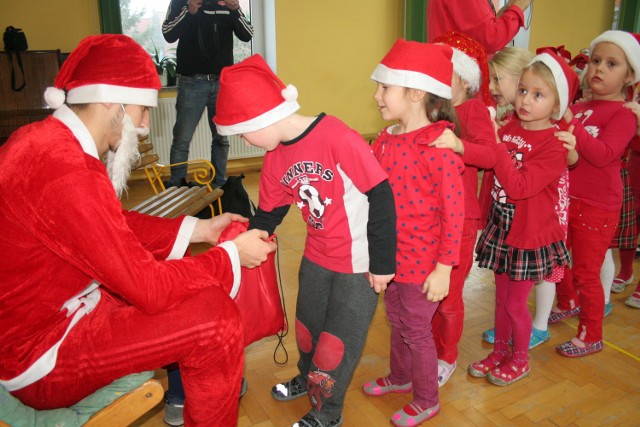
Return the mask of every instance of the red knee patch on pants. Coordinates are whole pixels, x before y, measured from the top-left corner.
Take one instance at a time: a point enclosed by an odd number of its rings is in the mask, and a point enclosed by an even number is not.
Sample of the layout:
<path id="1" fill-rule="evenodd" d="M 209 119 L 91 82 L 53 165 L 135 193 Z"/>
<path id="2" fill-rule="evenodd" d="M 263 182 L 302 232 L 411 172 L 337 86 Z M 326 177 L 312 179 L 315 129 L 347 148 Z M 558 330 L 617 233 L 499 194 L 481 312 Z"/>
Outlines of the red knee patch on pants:
<path id="1" fill-rule="evenodd" d="M 313 357 L 313 362 L 320 370 L 327 371 L 333 370 L 341 363 L 344 353 L 344 344 L 341 339 L 340 339 L 334 335 L 324 332 L 322 332 Z"/>
<path id="2" fill-rule="evenodd" d="M 311 352 L 312 348 L 312 342 L 311 333 L 303 323 L 296 319 L 295 327 L 296 331 L 296 338 L 299 349 L 303 352 L 307 353 Z"/>

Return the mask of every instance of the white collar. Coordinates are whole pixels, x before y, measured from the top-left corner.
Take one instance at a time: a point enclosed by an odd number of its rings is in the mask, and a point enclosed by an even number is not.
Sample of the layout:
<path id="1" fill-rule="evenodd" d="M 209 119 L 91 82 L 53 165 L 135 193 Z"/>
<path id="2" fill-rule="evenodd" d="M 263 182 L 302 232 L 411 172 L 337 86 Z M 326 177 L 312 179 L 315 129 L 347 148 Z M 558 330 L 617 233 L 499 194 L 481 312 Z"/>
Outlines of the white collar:
<path id="1" fill-rule="evenodd" d="M 53 117 L 59 120 L 68 127 L 79 142 L 84 152 L 99 160 L 99 157 L 96 144 L 85 124 L 80 119 L 67 105 L 63 105 L 53 113 Z"/>

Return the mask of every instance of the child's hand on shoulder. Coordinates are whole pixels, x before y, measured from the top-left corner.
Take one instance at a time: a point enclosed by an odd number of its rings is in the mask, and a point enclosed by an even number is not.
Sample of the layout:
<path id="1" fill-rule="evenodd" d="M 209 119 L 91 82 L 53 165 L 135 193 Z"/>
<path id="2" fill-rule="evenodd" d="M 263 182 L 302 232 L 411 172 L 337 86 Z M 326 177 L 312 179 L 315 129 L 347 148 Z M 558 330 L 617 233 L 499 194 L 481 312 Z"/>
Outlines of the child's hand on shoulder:
<path id="1" fill-rule="evenodd" d="M 578 160 L 578 153 L 576 149 L 577 142 L 576 137 L 573 135 L 574 127 L 572 124 L 567 131 L 558 131 L 553 134 L 563 143 L 563 147 L 568 150 L 567 156 L 568 166 L 570 167 L 576 164 Z"/>
<path id="2" fill-rule="evenodd" d="M 438 263 L 435 268 L 428 276 L 423 286 L 422 290 L 425 295 L 427 300 L 433 302 L 438 302 L 444 299 L 449 294 L 450 275 L 452 267 Z"/>
<path id="3" fill-rule="evenodd" d="M 640 136 L 640 104 L 637 102 L 628 102 L 624 104 L 625 107 L 629 109 L 636 115 L 637 121 L 637 135 Z"/>
<path id="4" fill-rule="evenodd" d="M 458 154 L 464 154 L 464 146 L 461 140 L 456 136 L 454 132 L 449 129 L 445 129 L 443 133 L 437 138 L 429 144 L 431 147 L 440 148 L 448 148 L 452 150 Z"/>
<path id="5" fill-rule="evenodd" d="M 371 288 L 378 294 L 386 290 L 388 284 L 393 278 L 396 274 L 382 275 L 377 275 L 370 272 L 368 274 L 368 280 Z"/>

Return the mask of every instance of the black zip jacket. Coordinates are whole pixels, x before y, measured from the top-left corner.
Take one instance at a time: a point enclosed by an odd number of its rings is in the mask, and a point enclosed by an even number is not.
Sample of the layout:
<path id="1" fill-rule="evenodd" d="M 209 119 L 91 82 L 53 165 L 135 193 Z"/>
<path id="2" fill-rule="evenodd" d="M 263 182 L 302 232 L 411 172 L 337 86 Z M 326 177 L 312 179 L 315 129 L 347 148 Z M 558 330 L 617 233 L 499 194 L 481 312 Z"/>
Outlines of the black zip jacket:
<path id="1" fill-rule="evenodd" d="M 246 42 L 251 40 L 253 35 L 253 28 L 240 9 L 232 10 L 225 6 L 221 6 L 214 0 L 205 0 L 197 13 L 192 15 L 188 11 L 187 0 L 172 0 L 162 27 L 163 35 L 167 42 L 172 43 L 178 40 L 177 55 L 177 73 L 182 75 L 205 74 L 214 74 L 219 75 L 223 67 L 233 65 L 233 33 L 242 41 Z"/>

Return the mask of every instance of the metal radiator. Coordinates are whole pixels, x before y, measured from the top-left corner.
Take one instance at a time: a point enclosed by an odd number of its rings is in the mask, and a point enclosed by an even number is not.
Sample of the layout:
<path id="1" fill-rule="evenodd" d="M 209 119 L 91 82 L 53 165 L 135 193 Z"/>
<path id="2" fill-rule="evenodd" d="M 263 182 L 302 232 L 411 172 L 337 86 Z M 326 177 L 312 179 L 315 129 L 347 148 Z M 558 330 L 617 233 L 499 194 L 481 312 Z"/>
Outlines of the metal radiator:
<path id="1" fill-rule="evenodd" d="M 169 155 L 172 138 L 172 131 L 176 118 L 176 112 L 175 107 L 176 97 L 170 98 L 158 98 L 158 108 L 151 109 L 151 120 L 150 139 L 153 144 L 159 157 L 159 163 L 169 163 Z M 210 161 L 211 153 L 211 133 L 207 123 L 206 110 L 196 128 L 190 147 L 189 160 L 205 159 Z M 229 159 L 238 159 L 263 156 L 265 151 L 259 148 L 248 146 L 237 136 L 229 137 L 230 144 Z"/>

